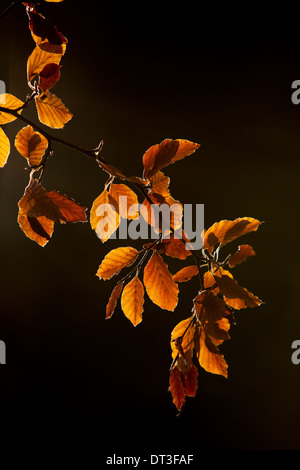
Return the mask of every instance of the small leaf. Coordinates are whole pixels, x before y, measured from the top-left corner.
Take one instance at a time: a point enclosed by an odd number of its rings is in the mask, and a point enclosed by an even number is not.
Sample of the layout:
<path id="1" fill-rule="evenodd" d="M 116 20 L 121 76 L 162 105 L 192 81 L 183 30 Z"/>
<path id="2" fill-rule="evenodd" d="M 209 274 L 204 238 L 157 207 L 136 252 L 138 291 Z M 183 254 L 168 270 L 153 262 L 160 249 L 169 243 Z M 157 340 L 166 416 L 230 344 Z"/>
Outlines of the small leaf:
<path id="1" fill-rule="evenodd" d="M 106 189 L 94 200 L 91 210 L 90 215 L 90 220 L 91 226 L 101 240 L 103 242 L 107 241 L 116 230 L 119 226 L 120 222 L 120 217 L 117 211 L 118 208 L 114 199 L 110 195 Z"/>
<path id="2" fill-rule="evenodd" d="M 104 318 L 108 319 L 111 318 L 113 314 L 117 304 L 117 302 L 121 294 L 123 288 L 124 282 L 119 282 L 114 288 L 109 299 L 108 303 L 106 307 L 106 317 Z"/>
<path id="3" fill-rule="evenodd" d="M 57 28 L 53 25 L 41 14 L 36 12 L 33 6 L 27 6 L 27 12 L 29 19 L 29 26 L 32 33 L 33 38 L 37 44 L 46 38 L 50 44 L 59 45 L 67 43 L 67 39 L 59 32 Z"/>
<path id="4" fill-rule="evenodd" d="M 42 247 L 46 245 L 51 238 L 54 228 L 54 222 L 46 217 L 40 216 L 42 217 L 29 217 L 23 214 L 21 208 L 20 208 L 17 221 L 20 227 L 27 237 L 36 242 Z"/>
<path id="5" fill-rule="evenodd" d="M 143 157 L 143 162 L 144 170 L 143 177 L 148 179 L 164 167 L 171 163 L 178 161 L 191 154 L 199 147 L 199 144 L 194 143 L 187 140 L 179 139 L 174 140 L 170 139 L 165 139 L 164 141 L 149 148 L 145 153 Z"/>
<path id="6" fill-rule="evenodd" d="M 127 247 L 120 247 L 112 250 L 106 255 L 101 263 L 97 272 L 97 276 L 101 279 L 107 280 L 112 278 L 115 274 L 116 275 L 125 267 L 132 265 L 136 259 L 139 253 L 135 248 L 129 246 Z"/>
<path id="7" fill-rule="evenodd" d="M 238 248 L 237 252 L 230 258 L 229 263 L 228 262 L 230 269 L 246 260 L 248 257 L 256 255 L 253 249 L 250 245 L 240 245 Z"/>
<path id="8" fill-rule="evenodd" d="M 197 390 L 198 386 L 198 371 L 197 367 L 193 364 L 189 371 L 185 372 L 183 376 L 184 379 L 186 396 L 191 397 L 195 397 L 196 395 Z"/>
<path id="9" fill-rule="evenodd" d="M 182 376 L 182 374 L 176 365 L 175 367 L 173 367 L 170 373 L 169 384 L 169 390 L 171 393 L 174 405 L 175 405 L 180 413 L 185 402 L 186 395 L 185 388 Z"/>
<path id="10" fill-rule="evenodd" d="M 262 304 L 261 300 L 246 289 L 240 286 L 235 279 L 226 275 L 219 276 L 215 273 L 214 278 L 221 293 L 224 297 L 225 303 L 235 309 L 239 309 L 249 307 L 253 308 Z"/>
<path id="11" fill-rule="evenodd" d="M 190 265 L 192 266 L 187 266 L 183 268 L 174 275 L 173 276 L 173 280 L 176 282 L 187 282 L 199 272 L 198 269 L 197 265 Z"/>
<path id="12" fill-rule="evenodd" d="M 118 209 L 117 210 L 120 216 L 127 219 L 135 219 L 139 216 L 138 203 L 138 197 L 127 185 L 123 184 L 111 184 L 110 186 L 109 193 L 111 197 L 115 201 L 115 205 Z"/>
<path id="13" fill-rule="evenodd" d="M 75 202 L 75 200 L 67 196 L 62 194 L 57 191 L 51 191 L 46 194 L 51 200 L 59 209 L 61 216 L 60 221 L 61 223 L 68 222 L 74 223 L 77 222 L 87 222 L 87 218 L 86 214 L 87 208 Z"/>
<path id="14" fill-rule="evenodd" d="M 200 366 L 208 372 L 224 376 L 226 379 L 228 375 L 227 370 L 228 366 L 222 354 L 221 355 L 216 346 L 213 345 L 212 341 L 206 334 L 203 328 L 200 328 L 199 341 L 196 347 L 197 357 L 199 361 Z"/>
<path id="15" fill-rule="evenodd" d="M 194 315 L 193 315 L 178 323 L 173 330 L 171 334 L 171 341 L 172 357 L 174 361 L 177 357 L 177 364 L 180 369 L 184 372 L 190 369 L 192 365 L 192 361 L 194 345 L 195 326 Z M 178 354 L 182 359 L 182 361 L 178 358 Z"/>
<path id="16" fill-rule="evenodd" d="M 39 96 L 35 98 L 35 101 L 40 122 L 52 128 L 58 129 L 63 128 L 66 123 L 71 119 L 73 115 L 70 112 L 62 102 L 56 95 L 52 94 L 48 91 Z"/>
<path id="17" fill-rule="evenodd" d="M 125 286 L 121 298 L 121 303 L 122 309 L 125 315 L 131 322 L 136 327 L 142 320 L 142 316 L 144 300 L 144 289 L 143 285 L 139 279 L 137 275 Z"/>
<path id="18" fill-rule="evenodd" d="M 160 255 L 154 252 L 147 264 L 144 270 L 144 284 L 148 295 L 152 302 L 164 309 L 171 311 L 174 310 L 178 302 L 178 287 L 168 269 L 168 266 L 164 262 Z"/>
<path id="19" fill-rule="evenodd" d="M 17 149 L 22 156 L 27 159 L 30 166 L 38 166 L 41 162 L 46 149 L 48 146 L 48 142 L 46 138 L 40 133 L 33 130 L 32 126 L 28 125 L 20 130 L 17 134 L 15 140 L 15 145 Z"/>
<path id="20" fill-rule="evenodd" d="M 7 161 L 7 159 L 10 153 L 10 142 L 7 136 L 3 130 L 4 129 L 0 128 L 0 167 L 4 167 Z"/>
<path id="21" fill-rule="evenodd" d="M 3 93 L 5 94 L 0 94 L 0 106 L 6 108 L 8 108 L 12 110 L 15 110 L 19 108 L 24 105 L 24 103 L 13 95 L 8 93 Z M 3 111 L 0 111 L 0 125 L 1 125 L 12 122 L 13 121 L 17 118 L 11 114 L 7 113 Z M 21 110 L 17 112 L 21 114 Z"/>

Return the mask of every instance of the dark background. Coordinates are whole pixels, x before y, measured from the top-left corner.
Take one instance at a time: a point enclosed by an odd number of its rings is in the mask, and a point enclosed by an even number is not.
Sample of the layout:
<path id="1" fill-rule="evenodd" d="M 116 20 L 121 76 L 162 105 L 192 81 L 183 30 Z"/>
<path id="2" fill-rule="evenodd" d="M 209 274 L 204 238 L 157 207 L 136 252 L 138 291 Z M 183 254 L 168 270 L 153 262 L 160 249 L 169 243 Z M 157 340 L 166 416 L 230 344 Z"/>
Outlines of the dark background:
<path id="1" fill-rule="evenodd" d="M 171 178 L 172 196 L 184 203 L 205 203 L 205 228 L 218 220 L 249 216 L 265 221 L 256 233 L 247 235 L 242 241 L 255 247 L 256 256 L 234 270 L 238 282 L 265 301 L 262 307 L 240 311 L 229 341 L 221 347 L 229 366 L 229 379 L 199 371 L 199 390 L 195 399 L 188 399 L 182 415 L 177 416 L 168 388 L 171 331 L 178 322 L 190 315 L 192 300 L 198 288 L 197 281 L 182 285 L 179 304 L 174 312 L 163 311 L 146 299 L 143 322 L 134 329 L 118 307 L 111 321 L 105 321 L 105 307 L 115 281 L 100 282 L 95 274 L 104 255 L 117 245 L 113 240 L 102 244 L 88 224 L 56 225 L 52 241 L 43 248 L 26 238 L 17 223 L 17 204 L 29 179 L 23 159 L 13 147 L 8 162 L 1 172 L 1 294 L 0 337 L 7 346 L 7 365 L 0 370 L 0 421 L 5 435 L 14 442 L 30 441 L 33 449 L 38 443 L 54 450 L 63 446 L 75 455 L 84 448 L 88 455 L 94 453 L 101 464 L 107 455 L 148 455 L 152 453 L 191 453 L 199 464 L 204 450 L 262 450 L 300 449 L 299 420 L 300 367 L 291 363 L 291 343 L 300 337 L 299 262 L 299 195 L 300 107 L 291 102 L 292 82 L 300 78 L 298 45 L 300 37 L 296 13 L 283 8 L 262 12 L 261 7 L 205 6 L 193 2 L 177 3 L 122 4 L 103 2 L 96 7 L 89 3 L 80 5 L 66 0 L 60 4 L 41 4 L 40 10 L 68 39 L 67 51 L 62 60 L 62 77 L 53 90 L 75 116 L 63 129 L 50 131 L 82 147 L 93 148 L 104 138 L 104 158 L 128 174 L 141 175 L 143 154 L 148 147 L 167 138 L 185 138 L 202 144 L 194 155 L 164 170 Z M 55 144 L 55 154 L 48 164 L 43 183 L 47 190 L 58 189 L 90 208 L 107 178 L 91 160 Z M 29 90 L 26 83 L 26 61 L 34 47 L 24 9 L 20 5 L 1 22 L 1 76 L 9 92 L 24 100 Z M 5 127 L 13 146 L 14 136 L 23 124 L 15 122 Z M 168 258 L 170 270 L 175 273 L 182 265 Z M 23 113 L 36 121 L 34 105 Z M 3 10 L 10 3 L 2 1 Z"/>

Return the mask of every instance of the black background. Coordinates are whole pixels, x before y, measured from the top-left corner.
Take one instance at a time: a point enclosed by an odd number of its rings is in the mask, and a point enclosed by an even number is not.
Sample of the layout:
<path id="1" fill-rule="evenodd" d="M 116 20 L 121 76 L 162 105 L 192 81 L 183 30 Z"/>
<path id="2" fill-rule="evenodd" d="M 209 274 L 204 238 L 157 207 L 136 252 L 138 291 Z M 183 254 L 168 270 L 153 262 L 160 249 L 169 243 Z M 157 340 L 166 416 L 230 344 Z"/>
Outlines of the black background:
<path id="1" fill-rule="evenodd" d="M 200 143 L 201 147 L 194 155 L 167 168 L 165 173 L 171 177 L 172 196 L 184 203 L 205 203 L 205 228 L 218 220 L 249 216 L 265 221 L 256 233 L 245 236 L 243 242 L 254 246 L 257 255 L 235 269 L 237 281 L 266 302 L 263 306 L 239 312 L 229 341 L 221 347 L 229 366 L 228 380 L 200 370 L 197 398 L 188 400 L 182 414 L 178 417 L 168 389 L 171 330 L 180 320 L 189 316 L 193 299 L 198 288 L 197 281 L 182 285 L 179 305 L 173 313 L 161 310 L 146 299 L 143 322 L 134 329 L 118 307 L 111 321 L 105 321 L 105 306 L 115 281 L 100 282 L 95 274 L 103 256 L 117 244 L 112 240 L 102 244 L 88 224 L 56 225 L 52 241 L 43 248 L 26 238 L 17 223 L 17 204 L 29 179 L 23 159 L 13 147 L 8 163 L 1 171 L 1 296 L 0 337 L 7 346 L 7 365 L 0 370 L 0 413 L 4 434 L 14 442 L 31 441 L 28 452 L 38 443 L 55 450 L 60 446 L 74 455 L 84 449 L 89 456 L 93 452 L 101 464 L 109 454 L 146 456 L 150 453 L 191 453 L 199 463 L 204 450 L 264 450 L 299 449 L 299 409 L 300 367 L 291 363 L 291 343 L 300 337 L 299 262 L 299 192 L 300 108 L 291 102 L 291 83 L 300 78 L 297 14 L 287 7 L 263 12 L 259 6 L 199 5 L 194 2 L 163 4 L 76 3 L 66 0 L 60 4 L 41 4 L 39 9 L 68 39 L 67 51 L 62 60 L 62 77 L 53 90 L 75 116 L 63 129 L 51 132 L 83 147 L 93 148 L 104 138 L 104 158 L 128 174 L 141 175 L 143 154 L 148 147 L 167 138 L 184 138 Z M 58 189 L 89 208 L 102 190 L 106 177 L 91 160 L 55 144 L 55 153 L 48 164 L 43 183 L 47 190 Z M 26 61 L 34 47 L 24 9 L 21 5 L 1 22 L 1 76 L 9 92 L 24 100 L 29 90 L 26 83 Z M 22 123 L 15 122 L 4 127 L 12 142 Z M 182 265 L 168 258 L 170 270 L 175 273 Z M 36 121 L 36 112 L 33 106 L 23 113 Z"/>

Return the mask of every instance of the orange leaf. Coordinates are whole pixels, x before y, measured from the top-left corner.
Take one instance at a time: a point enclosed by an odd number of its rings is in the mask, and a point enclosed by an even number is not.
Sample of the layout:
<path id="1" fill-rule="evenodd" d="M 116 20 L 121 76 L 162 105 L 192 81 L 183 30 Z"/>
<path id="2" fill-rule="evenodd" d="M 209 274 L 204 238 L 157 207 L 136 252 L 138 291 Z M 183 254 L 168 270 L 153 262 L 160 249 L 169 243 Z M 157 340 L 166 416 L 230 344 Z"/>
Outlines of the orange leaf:
<path id="1" fill-rule="evenodd" d="M 7 136 L 3 130 L 4 129 L 0 128 L 0 167 L 4 167 L 5 163 L 6 164 L 10 151 L 10 142 Z"/>
<path id="2" fill-rule="evenodd" d="M 163 236 L 167 235 L 171 232 L 170 228 L 171 229 L 177 230 L 181 228 L 182 224 L 182 219 L 183 211 L 182 204 L 174 199 L 170 196 L 164 197 L 159 194 L 150 192 L 148 195 L 153 202 L 151 205 L 147 198 L 143 202 L 140 208 L 140 212 L 143 217 L 147 223 L 153 226 L 157 232 L 163 231 Z"/>
<path id="3" fill-rule="evenodd" d="M 228 243 L 241 236 L 253 231 L 256 231 L 261 223 L 259 220 L 248 217 L 240 218 L 231 221 L 227 220 L 223 220 L 214 224 L 205 232 L 203 244 L 203 249 L 207 249 L 210 251 L 212 251 L 215 245 L 221 244 L 223 246 Z"/>
<path id="4" fill-rule="evenodd" d="M 100 265 L 96 275 L 101 279 L 107 280 L 117 274 L 125 267 L 132 265 L 136 259 L 139 253 L 135 248 L 129 247 L 121 247 L 111 250 L 104 258 Z"/>
<path id="5" fill-rule="evenodd" d="M 190 369 L 192 365 L 192 361 L 194 345 L 195 325 L 194 318 L 194 314 L 188 318 L 178 323 L 173 330 L 171 334 L 171 342 L 172 356 L 173 360 L 177 359 L 177 364 L 180 370 L 184 372 Z"/>
<path id="6" fill-rule="evenodd" d="M 77 203 L 71 198 L 56 191 L 52 191 L 47 193 L 47 195 L 52 201 L 59 209 L 61 216 L 60 223 L 69 222 L 74 223 L 77 222 L 87 222 L 86 211 L 87 207 L 82 206 Z"/>
<path id="7" fill-rule="evenodd" d="M 215 374 L 221 375 L 227 378 L 227 370 L 228 366 L 224 358 L 220 353 L 217 348 L 206 334 L 203 328 L 200 328 L 199 342 L 196 346 L 197 357 L 199 361 L 200 366 L 208 372 Z"/>
<path id="8" fill-rule="evenodd" d="M 31 179 L 27 187 L 26 187 L 24 195 L 21 199 L 18 204 L 23 215 L 26 215 L 27 217 L 38 218 L 42 216 L 46 217 L 54 222 L 58 222 L 61 218 L 61 214 L 59 209 L 48 196 L 45 189 L 34 179 Z"/>
<path id="9" fill-rule="evenodd" d="M 90 215 L 90 220 L 91 226 L 101 240 L 103 242 L 107 241 L 116 230 L 119 226 L 120 222 L 120 218 L 118 212 L 117 213 L 118 208 L 114 199 L 110 195 L 106 189 L 94 200 L 91 210 Z"/>
<path id="10" fill-rule="evenodd" d="M 168 266 L 164 262 L 160 255 L 154 252 L 147 264 L 144 270 L 144 284 L 148 295 L 152 302 L 164 309 L 172 311 L 174 310 L 178 302 L 178 287 L 168 269 Z"/>
<path id="11" fill-rule="evenodd" d="M 153 175 L 150 179 L 151 184 L 152 192 L 156 194 L 160 194 L 161 196 L 166 197 L 170 195 L 169 187 L 170 179 L 170 178 L 166 176 L 160 171 L 159 171 Z"/>
<path id="12" fill-rule="evenodd" d="M 145 153 L 143 157 L 143 164 L 144 168 L 143 177 L 148 178 L 152 176 L 156 173 L 161 169 L 171 163 L 178 161 L 191 154 L 199 147 L 199 144 L 194 143 L 187 140 L 179 139 L 174 140 L 170 139 L 165 139 L 164 141 L 149 148 Z"/>
<path id="13" fill-rule="evenodd" d="M 19 108 L 24 105 L 24 103 L 13 95 L 12 95 L 8 93 L 3 93 L 5 94 L 0 94 L 0 106 L 2 107 L 12 109 L 10 110 L 15 110 Z M 0 125 L 6 124 L 11 122 L 18 118 L 10 114 L 3 111 L 0 111 Z M 20 110 L 19 112 L 20 114 L 22 110 Z"/>
<path id="14" fill-rule="evenodd" d="M 62 102 L 56 95 L 52 94 L 48 91 L 47 91 L 35 98 L 35 101 L 40 122 L 52 128 L 57 128 L 55 129 L 63 128 L 66 123 L 72 118 L 72 114 L 70 112 Z"/>
<path id="15" fill-rule="evenodd" d="M 198 274 L 198 269 L 197 265 L 190 265 L 192 266 L 187 266 L 183 268 L 174 275 L 173 276 L 173 280 L 176 282 L 186 282 L 188 281 L 197 274 Z"/>
<path id="16" fill-rule="evenodd" d="M 231 257 L 228 264 L 231 268 L 241 263 L 247 259 L 248 257 L 256 255 L 253 249 L 250 245 L 240 245 L 238 248 L 237 252 L 232 256 Z"/>
<path id="17" fill-rule="evenodd" d="M 211 322 L 215 322 L 226 316 L 226 305 L 223 299 L 218 297 L 212 292 L 204 290 L 198 294 L 194 300 L 194 309 L 202 325 L 209 321 Z"/>
<path id="18" fill-rule="evenodd" d="M 183 376 L 184 378 L 186 396 L 191 397 L 195 397 L 196 395 L 198 384 L 198 371 L 197 367 L 193 364 L 189 371 L 185 372 Z"/>
<path id="19" fill-rule="evenodd" d="M 63 55 L 64 55 L 66 48 L 66 44 L 56 45 L 50 44 L 47 40 L 37 45 L 29 57 L 27 63 L 27 77 L 28 83 L 37 75 L 49 64 L 59 64 Z"/>
<path id="20" fill-rule="evenodd" d="M 182 374 L 176 365 L 175 367 L 173 367 L 170 373 L 169 384 L 169 392 L 170 390 L 172 396 L 173 402 L 180 413 L 185 402 L 186 395 L 185 388 L 183 381 Z"/>
<path id="21" fill-rule="evenodd" d="M 144 289 L 143 285 L 139 279 L 137 275 L 125 286 L 121 298 L 121 303 L 122 309 L 125 315 L 131 322 L 136 327 L 142 320 L 142 316 L 144 300 Z"/>
<path id="22" fill-rule="evenodd" d="M 34 130 L 32 126 L 28 125 L 20 130 L 17 134 L 15 140 L 15 145 L 17 149 L 22 156 L 27 159 L 30 166 L 38 166 L 41 162 L 46 149 L 48 146 L 48 141 L 43 135 L 38 132 Z"/>
<path id="23" fill-rule="evenodd" d="M 43 216 L 35 218 L 36 217 L 28 217 L 22 213 L 20 209 L 17 220 L 20 227 L 27 237 L 36 242 L 42 247 L 46 245 L 51 238 L 54 228 L 54 222 L 46 217 Z"/>
<path id="24" fill-rule="evenodd" d="M 135 219 L 139 216 L 138 203 L 138 197 L 127 185 L 123 184 L 111 184 L 109 191 L 110 196 L 114 199 L 115 205 L 118 209 L 117 210 L 120 216 L 124 218 L 131 219 Z"/>
<path id="25" fill-rule="evenodd" d="M 235 279 L 226 275 L 218 276 L 220 275 L 215 274 L 214 277 L 217 284 L 222 294 L 227 305 L 228 305 L 235 309 L 239 309 L 249 307 L 255 307 L 261 305 L 262 301 L 246 289 L 240 286 Z"/>
<path id="26" fill-rule="evenodd" d="M 117 302 L 121 294 L 123 288 L 124 282 L 119 282 L 114 288 L 109 299 L 108 303 L 106 307 L 106 319 L 107 319 L 111 318 L 113 314 L 117 304 Z"/>

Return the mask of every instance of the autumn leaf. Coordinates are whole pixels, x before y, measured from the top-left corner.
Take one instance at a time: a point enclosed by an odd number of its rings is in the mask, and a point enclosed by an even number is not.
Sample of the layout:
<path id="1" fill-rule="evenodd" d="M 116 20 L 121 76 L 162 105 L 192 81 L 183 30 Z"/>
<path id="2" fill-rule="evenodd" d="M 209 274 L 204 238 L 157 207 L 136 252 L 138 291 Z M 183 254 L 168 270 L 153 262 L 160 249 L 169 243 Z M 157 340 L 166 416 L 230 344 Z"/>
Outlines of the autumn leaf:
<path id="1" fill-rule="evenodd" d="M 176 325 L 171 334 L 171 344 L 172 356 L 173 360 L 177 360 L 177 364 L 180 370 L 184 372 L 190 369 L 192 365 L 192 361 L 194 346 L 195 324 L 195 319 L 194 314 L 186 319 L 181 321 Z"/>
<path id="2" fill-rule="evenodd" d="M 0 94 L 0 106 L 6 108 L 8 108 L 12 110 L 16 110 L 24 105 L 24 103 L 13 95 L 8 93 L 3 93 L 5 94 Z M 4 111 L 0 111 L 0 125 L 2 125 L 13 121 L 18 118 Z M 21 113 L 21 108 L 17 113 Z"/>
<path id="3" fill-rule="evenodd" d="M 32 126 L 28 125 L 20 130 L 17 134 L 15 140 L 15 145 L 17 149 L 22 156 L 27 159 L 30 166 L 32 167 L 37 166 L 41 163 L 44 153 L 48 146 L 48 140 L 40 133 L 34 130 Z"/>
<path id="4" fill-rule="evenodd" d="M 59 45 L 67 43 L 67 39 L 63 35 L 63 34 L 59 32 L 57 28 L 53 25 L 41 14 L 36 12 L 33 6 L 30 5 L 26 8 L 29 19 L 29 27 L 32 33 L 33 38 L 37 44 L 46 38 L 50 44 Z"/>
<path id="5" fill-rule="evenodd" d="M 181 372 L 177 366 L 173 367 L 170 373 L 169 384 L 169 392 L 170 390 L 172 396 L 173 402 L 179 412 L 181 412 L 183 406 L 185 402 L 186 396 L 185 385 L 184 387 L 183 377 Z"/>
<path id="6" fill-rule="evenodd" d="M 87 222 L 87 217 L 86 215 L 87 207 L 82 206 L 75 201 L 74 199 L 67 196 L 57 191 L 51 191 L 46 194 L 51 200 L 59 209 L 60 215 L 61 213 L 60 223 L 71 222 L 69 223 L 82 222 Z"/>
<path id="7" fill-rule="evenodd" d="M 164 141 L 149 148 L 145 153 L 143 157 L 143 164 L 144 168 L 143 177 L 145 178 L 149 178 L 164 167 L 170 164 L 182 159 L 187 156 L 193 153 L 200 145 L 187 140 L 179 139 L 174 140 L 170 139 L 165 139 Z"/>
<path id="8" fill-rule="evenodd" d="M 129 247 L 119 247 L 110 251 L 104 258 L 100 265 L 96 275 L 101 279 L 106 280 L 111 279 L 115 275 L 116 275 L 124 268 L 128 266 L 132 265 L 139 255 L 139 251 L 132 247 L 128 246 Z"/>
<path id="9" fill-rule="evenodd" d="M 138 197 L 127 185 L 123 184 L 111 184 L 109 190 L 109 194 L 111 198 L 115 201 L 115 206 L 120 216 L 127 219 L 135 219 L 139 216 L 138 203 Z"/>
<path id="10" fill-rule="evenodd" d="M 256 255 L 253 249 L 250 245 L 241 245 L 240 247 L 239 245 L 237 252 L 233 255 L 230 258 L 228 264 L 230 268 L 232 268 L 246 260 L 248 257 Z"/>
<path id="11" fill-rule="evenodd" d="M 193 364 L 189 370 L 183 374 L 184 381 L 185 387 L 185 392 L 187 397 L 195 397 L 196 395 L 197 390 L 198 386 L 198 371 L 197 367 Z"/>
<path id="12" fill-rule="evenodd" d="M 22 213 L 22 202 L 20 208 L 17 221 L 20 227 L 27 237 L 36 242 L 42 247 L 46 245 L 51 238 L 54 228 L 54 222 L 46 217 L 43 216 L 39 217 L 29 217 Z"/>
<path id="13" fill-rule="evenodd" d="M 50 64 L 54 64 L 59 65 L 61 59 L 65 52 L 66 48 L 66 44 L 56 45 L 51 44 L 47 41 L 41 43 L 37 46 L 35 48 L 29 57 L 27 61 L 27 79 L 29 83 L 35 76 L 40 74 L 40 73 L 46 66 Z"/>
<path id="14" fill-rule="evenodd" d="M 247 217 L 242 217 L 244 218 L 239 218 L 232 221 L 228 220 L 223 220 L 214 224 L 205 232 L 203 244 L 203 249 L 207 249 L 211 252 L 215 246 L 219 244 L 223 246 L 237 238 L 246 234 L 257 230 L 261 223 L 259 220 L 253 218 Z"/>
<path id="15" fill-rule="evenodd" d="M 106 307 L 106 317 L 104 318 L 108 319 L 111 318 L 113 314 L 117 304 L 117 302 L 121 294 L 123 288 L 124 282 L 122 281 L 123 282 L 119 282 L 114 288 L 112 292 Z"/>
<path id="16" fill-rule="evenodd" d="M 239 309 L 249 307 L 253 308 L 262 304 L 261 300 L 245 288 L 240 286 L 239 285 L 236 280 L 229 276 L 224 274 L 220 276 L 216 273 L 214 278 L 219 289 L 224 298 L 225 303 L 235 309 Z"/>
<path id="17" fill-rule="evenodd" d="M 124 287 L 121 298 L 121 306 L 125 316 L 129 319 L 134 326 L 137 326 L 142 320 L 142 316 L 144 300 L 144 289 L 143 285 L 139 279 L 137 275 Z"/>
<path id="18" fill-rule="evenodd" d="M 10 153 L 10 142 L 7 136 L 1 127 L 0 128 L 0 167 L 4 167 L 7 161 L 7 159 Z"/>
<path id="19" fill-rule="evenodd" d="M 144 270 L 144 276 L 143 278 L 145 287 L 148 295 L 152 302 L 164 309 L 171 311 L 174 310 L 178 302 L 178 287 L 169 271 L 167 266 L 160 255 L 155 252 L 154 251 Z"/>
<path id="20" fill-rule="evenodd" d="M 204 328 L 198 327 L 198 343 L 195 339 L 195 345 L 196 353 L 199 363 L 202 368 L 208 372 L 224 376 L 226 379 L 228 375 L 227 370 L 228 366 L 226 361 L 223 356 L 219 351 L 205 331 Z"/>
<path id="21" fill-rule="evenodd" d="M 179 230 L 182 226 L 183 207 L 181 203 L 170 196 L 164 197 L 157 193 L 149 192 L 148 197 L 152 200 L 152 205 L 148 199 L 148 198 L 144 200 L 140 208 L 140 212 L 142 216 L 149 225 L 152 225 L 157 232 L 162 232 L 164 236 L 170 234 L 174 230 Z"/>
<path id="22" fill-rule="evenodd" d="M 173 280 L 176 282 L 187 282 L 199 272 L 198 269 L 197 265 L 189 265 L 191 266 L 187 266 L 178 271 L 174 276 L 173 274 Z"/>
<path id="23" fill-rule="evenodd" d="M 61 66 L 54 63 L 49 63 L 40 71 L 39 76 L 39 86 L 43 92 L 44 91 L 48 90 L 51 88 L 56 84 L 60 77 L 60 70 Z"/>
<path id="24" fill-rule="evenodd" d="M 110 196 L 109 192 L 105 189 L 94 201 L 90 213 L 90 223 L 92 228 L 96 233 L 101 240 L 103 242 L 107 241 L 111 236 L 115 232 L 119 226 L 120 222 L 120 217 L 117 211 L 118 207 L 115 200 Z"/>
<path id="25" fill-rule="evenodd" d="M 73 115 L 70 112 L 62 102 L 56 95 L 52 94 L 48 91 L 36 97 L 35 100 L 38 116 L 40 122 L 52 128 L 58 129 L 63 128 L 66 123 L 71 119 Z"/>

